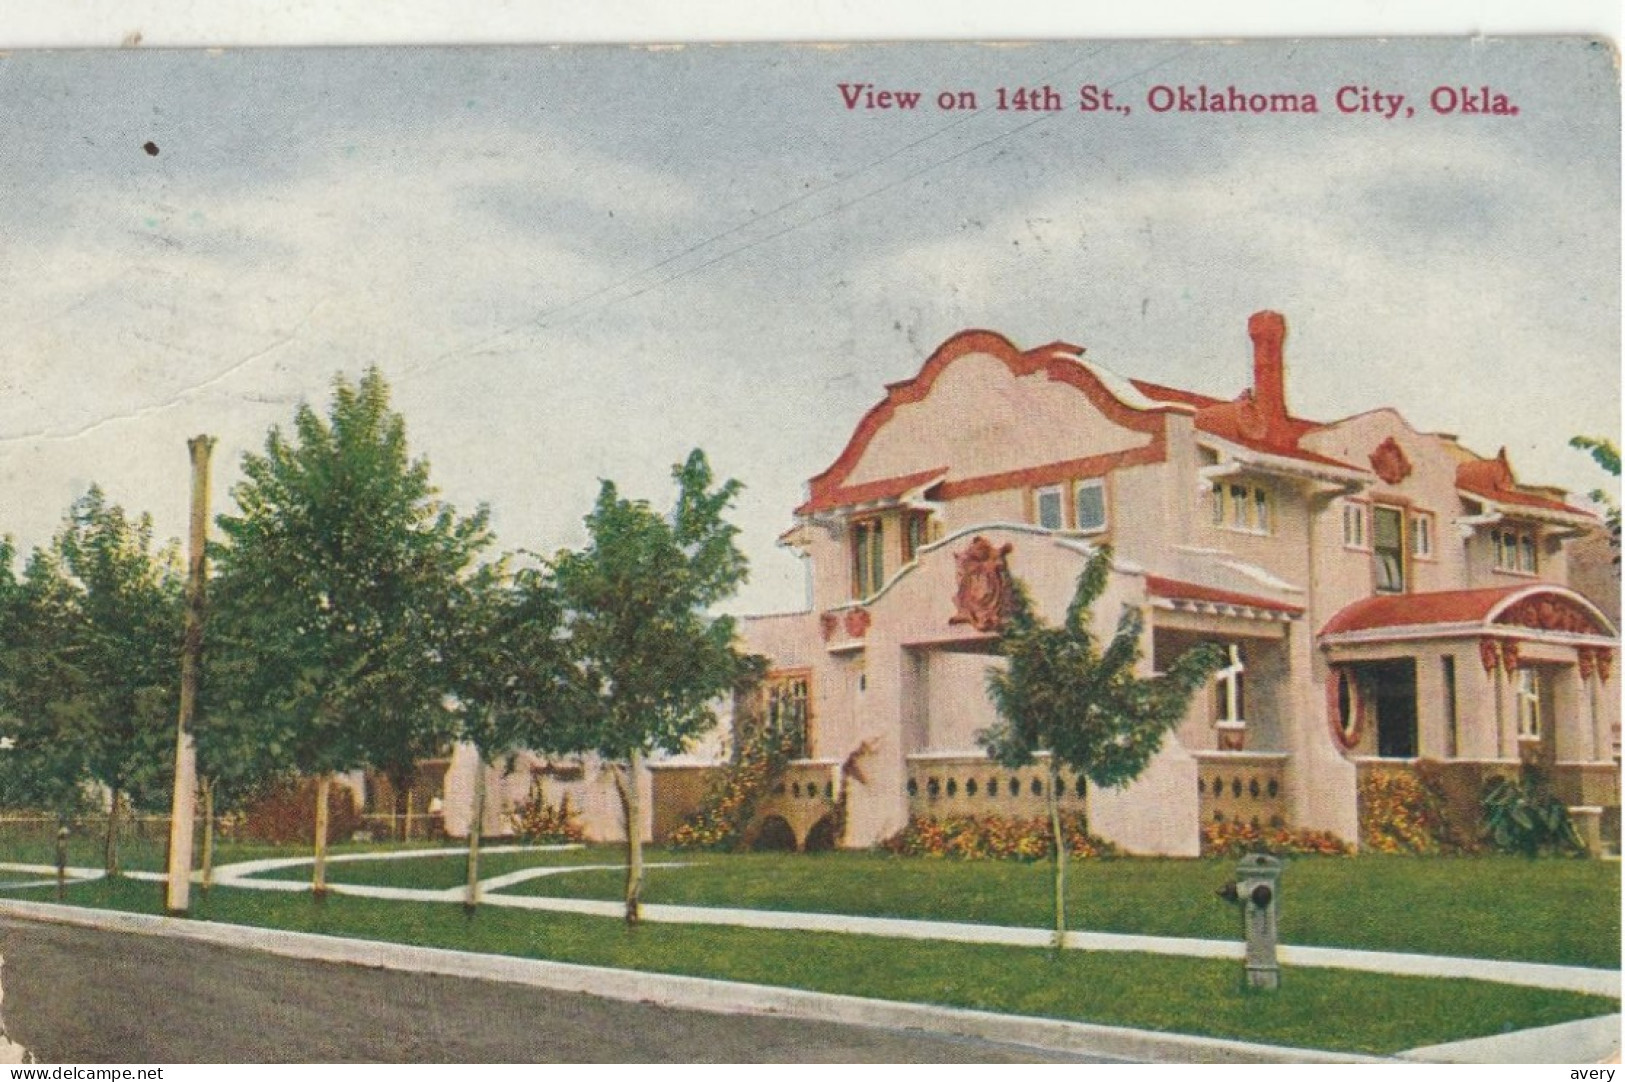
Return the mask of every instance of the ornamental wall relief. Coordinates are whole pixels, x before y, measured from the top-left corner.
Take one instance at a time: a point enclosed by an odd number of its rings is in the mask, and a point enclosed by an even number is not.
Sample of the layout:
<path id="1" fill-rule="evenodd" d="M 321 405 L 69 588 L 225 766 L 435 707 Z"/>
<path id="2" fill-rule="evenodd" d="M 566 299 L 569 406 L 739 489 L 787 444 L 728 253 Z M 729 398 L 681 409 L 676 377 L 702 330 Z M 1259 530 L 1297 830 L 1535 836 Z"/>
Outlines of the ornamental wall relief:
<path id="1" fill-rule="evenodd" d="M 949 621 L 950 625 L 968 625 L 980 632 L 995 632 L 1001 629 L 1014 609 L 1016 591 L 1006 562 L 1013 546 L 1007 543 L 997 548 L 983 537 L 976 536 L 965 551 L 955 554 L 958 583 L 955 596 L 956 611 Z"/>

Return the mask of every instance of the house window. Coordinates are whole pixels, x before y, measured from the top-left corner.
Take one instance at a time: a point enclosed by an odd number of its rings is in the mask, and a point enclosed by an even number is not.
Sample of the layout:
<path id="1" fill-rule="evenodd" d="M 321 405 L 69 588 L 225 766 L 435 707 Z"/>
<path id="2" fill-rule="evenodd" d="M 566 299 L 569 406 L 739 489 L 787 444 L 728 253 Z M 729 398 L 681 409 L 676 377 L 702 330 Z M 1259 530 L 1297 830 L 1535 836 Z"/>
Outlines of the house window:
<path id="1" fill-rule="evenodd" d="M 1245 719 L 1245 694 L 1244 679 L 1245 667 L 1240 646 L 1231 643 L 1228 647 L 1228 664 L 1215 673 L 1215 722 L 1220 723 L 1243 723 Z"/>
<path id="2" fill-rule="evenodd" d="M 766 704 L 765 721 L 768 733 L 776 740 L 782 739 L 792 757 L 805 757 L 810 751 L 810 679 L 805 673 L 769 675 L 766 682 Z"/>
<path id="3" fill-rule="evenodd" d="M 1372 547 L 1376 568 L 1376 587 L 1379 592 L 1397 593 L 1406 590 L 1405 575 L 1404 515 L 1402 509 L 1378 505 L 1372 508 Z"/>
<path id="4" fill-rule="evenodd" d="M 906 514 L 904 521 L 903 550 L 903 563 L 910 563 L 918 556 L 920 549 L 928 542 L 929 514 L 923 511 L 911 511 Z"/>
<path id="5" fill-rule="evenodd" d="M 1411 556 L 1423 559 L 1432 559 L 1434 552 L 1434 516 L 1427 512 L 1413 512 L 1409 518 L 1411 549 Z"/>
<path id="6" fill-rule="evenodd" d="M 1530 528 L 1500 527 L 1490 533 L 1496 569 L 1507 572 L 1533 574 L 1538 571 L 1537 543 L 1537 533 Z"/>
<path id="7" fill-rule="evenodd" d="M 1517 734 L 1519 739 L 1538 740 L 1541 734 L 1540 680 L 1538 670 L 1531 667 L 1522 667 L 1516 670 L 1515 691 L 1517 714 Z"/>
<path id="8" fill-rule="evenodd" d="M 884 536 L 882 520 L 875 518 L 854 523 L 852 534 L 853 598 L 860 599 L 869 597 L 879 590 L 884 581 Z"/>
<path id="9" fill-rule="evenodd" d="M 1038 523 L 1043 528 L 1051 530 L 1059 530 L 1064 528 L 1064 502 L 1062 486 L 1057 485 L 1035 490 L 1035 507 Z"/>
<path id="10" fill-rule="evenodd" d="M 1092 532 L 1104 530 L 1107 524 L 1106 497 L 1104 479 L 1092 479 L 1079 482 L 1075 488 L 1074 502 L 1077 531 Z"/>
<path id="11" fill-rule="evenodd" d="M 1269 491 L 1261 486 L 1243 483 L 1221 483 L 1214 485 L 1213 493 L 1213 524 L 1233 531 L 1264 534 L 1271 533 L 1273 520 L 1272 501 Z"/>
<path id="12" fill-rule="evenodd" d="M 1366 524 L 1367 508 L 1365 504 L 1353 501 L 1344 503 L 1342 508 L 1343 520 L 1343 542 L 1345 547 L 1360 550 L 1367 550 L 1367 528 Z"/>

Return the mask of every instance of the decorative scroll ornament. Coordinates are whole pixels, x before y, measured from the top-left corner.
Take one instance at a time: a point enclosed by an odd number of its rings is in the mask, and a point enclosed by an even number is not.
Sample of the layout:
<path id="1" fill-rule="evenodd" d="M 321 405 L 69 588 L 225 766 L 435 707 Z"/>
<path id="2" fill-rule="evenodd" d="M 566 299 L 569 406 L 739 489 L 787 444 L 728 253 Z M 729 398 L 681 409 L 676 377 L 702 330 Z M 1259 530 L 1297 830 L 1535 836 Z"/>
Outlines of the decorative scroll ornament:
<path id="1" fill-rule="evenodd" d="M 1589 681 L 1595 670 L 1596 656 L 1590 648 L 1580 647 L 1577 651 L 1578 671 L 1582 681 Z"/>
<path id="2" fill-rule="evenodd" d="M 1257 442 L 1265 441 L 1270 431 L 1270 418 L 1249 391 L 1244 393 L 1235 414 L 1238 430 L 1244 438 Z"/>
<path id="3" fill-rule="evenodd" d="M 1493 674 L 1499 662 L 1499 646 L 1497 640 L 1490 638 L 1482 638 L 1479 643 L 1481 663 L 1486 673 Z"/>
<path id="4" fill-rule="evenodd" d="M 1570 599 L 1550 596 L 1537 596 L 1525 599 L 1510 607 L 1498 617 L 1497 622 L 1531 628 L 1537 630 L 1563 632 L 1578 634 L 1595 634 L 1603 632 L 1591 615 Z"/>
<path id="5" fill-rule="evenodd" d="M 827 642 L 833 637 L 839 626 L 840 618 L 836 612 L 825 612 L 820 615 L 820 627 L 823 639 Z"/>
<path id="6" fill-rule="evenodd" d="M 1390 485 L 1397 485 L 1411 474 L 1412 466 L 1400 445 L 1390 436 L 1381 443 L 1368 457 L 1373 470 L 1381 480 Z"/>
<path id="7" fill-rule="evenodd" d="M 1501 643 L 1501 657 L 1503 670 L 1509 675 L 1518 667 L 1519 657 L 1519 643 L 1514 640 L 1506 640 Z"/>
<path id="8" fill-rule="evenodd" d="M 1610 677 L 1613 658 L 1612 650 L 1605 648 L 1600 648 L 1595 651 L 1596 668 L 1600 679 L 1603 683 L 1607 683 Z"/>
<path id="9" fill-rule="evenodd" d="M 866 634 L 871 622 L 870 613 L 865 609 L 859 608 L 846 611 L 844 622 L 844 627 L 848 636 L 852 638 L 861 638 Z"/>
<path id="10" fill-rule="evenodd" d="M 1000 630 L 1013 611 L 1016 592 L 1006 563 L 1013 546 L 1008 543 L 996 548 L 982 536 L 976 536 L 964 552 L 955 554 L 958 584 L 955 597 L 956 611 L 949 621 L 951 625 L 968 624 L 977 631 L 992 632 Z"/>

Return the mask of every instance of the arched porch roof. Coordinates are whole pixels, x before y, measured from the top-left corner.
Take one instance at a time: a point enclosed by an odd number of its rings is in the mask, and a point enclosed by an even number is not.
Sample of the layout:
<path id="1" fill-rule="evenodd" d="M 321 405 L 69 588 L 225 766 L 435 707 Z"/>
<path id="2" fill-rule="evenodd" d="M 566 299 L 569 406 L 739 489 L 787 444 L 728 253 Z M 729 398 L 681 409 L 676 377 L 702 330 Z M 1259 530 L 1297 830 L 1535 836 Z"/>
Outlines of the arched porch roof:
<path id="1" fill-rule="evenodd" d="M 1320 629 L 1319 638 L 1322 645 L 1470 635 L 1513 635 L 1590 645 L 1613 645 L 1619 634 L 1596 606 L 1572 589 L 1552 583 L 1527 583 L 1495 588 L 1377 596 L 1356 601 L 1338 612 Z"/>

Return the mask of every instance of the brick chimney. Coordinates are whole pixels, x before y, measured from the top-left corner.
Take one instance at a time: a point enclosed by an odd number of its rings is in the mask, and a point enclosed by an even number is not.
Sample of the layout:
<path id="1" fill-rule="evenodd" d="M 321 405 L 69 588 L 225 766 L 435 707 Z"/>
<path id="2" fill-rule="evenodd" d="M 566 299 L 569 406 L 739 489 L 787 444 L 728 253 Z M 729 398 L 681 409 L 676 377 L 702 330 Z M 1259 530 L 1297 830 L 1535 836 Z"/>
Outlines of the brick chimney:
<path id="1" fill-rule="evenodd" d="M 1254 370 L 1253 399 L 1266 421 L 1285 418 L 1287 414 L 1284 383 L 1285 367 L 1283 349 L 1286 327 L 1284 316 L 1274 311 L 1264 310 L 1253 314 L 1248 321 L 1248 331 L 1254 345 Z"/>

